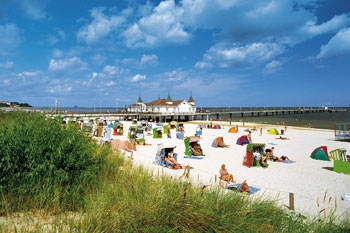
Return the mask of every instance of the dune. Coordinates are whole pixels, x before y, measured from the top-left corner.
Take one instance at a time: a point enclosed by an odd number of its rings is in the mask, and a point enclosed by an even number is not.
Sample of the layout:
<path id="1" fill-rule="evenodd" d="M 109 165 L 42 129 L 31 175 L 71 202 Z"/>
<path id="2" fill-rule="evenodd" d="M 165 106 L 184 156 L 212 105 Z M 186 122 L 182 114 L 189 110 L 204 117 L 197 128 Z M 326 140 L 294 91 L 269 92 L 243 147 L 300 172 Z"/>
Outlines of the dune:
<path id="1" fill-rule="evenodd" d="M 239 183 L 246 180 L 249 185 L 261 189 L 248 197 L 276 200 L 282 206 L 288 209 L 290 205 L 291 195 L 293 198 L 295 212 L 312 217 L 323 215 L 327 216 L 333 213 L 338 216 L 350 216 L 350 202 L 342 200 L 342 196 L 346 193 L 350 193 L 350 175 L 333 171 L 333 161 L 324 161 L 312 159 L 310 155 L 314 149 L 320 146 L 327 146 L 328 151 L 338 148 L 343 148 L 350 152 L 350 142 L 334 141 L 334 135 L 332 130 L 295 127 L 290 126 L 286 129 L 280 125 L 268 125 L 249 123 L 245 122 L 244 128 L 241 122 L 231 122 L 231 126 L 238 125 L 239 129 L 237 133 L 229 133 L 230 122 L 212 122 L 213 125 L 219 124 L 223 127 L 219 129 L 203 128 L 200 143 L 206 156 L 202 160 L 184 158 L 185 146 L 183 140 L 177 139 L 175 130 L 171 131 L 171 138 L 167 138 L 165 134 L 162 139 L 156 139 L 151 136 L 146 136 L 146 142 L 148 146 L 137 145 L 136 150 L 133 154 L 133 162 L 148 167 L 156 172 L 163 172 L 179 178 L 184 170 L 174 170 L 154 164 L 158 144 L 163 143 L 175 145 L 175 152 L 179 155 L 178 162 L 184 166 L 188 165 L 192 167 L 189 178 L 191 181 L 209 185 L 213 188 L 219 187 L 219 171 L 222 163 L 226 164 L 227 171 L 233 174 L 235 180 Z M 237 138 L 248 133 L 244 129 L 251 129 L 256 127 L 257 131 L 252 131 L 252 141 L 258 143 L 266 143 L 266 148 L 274 146 L 274 154 L 278 156 L 286 155 L 296 163 L 269 162 L 269 168 L 246 167 L 242 165 L 246 150 L 246 145 L 236 145 Z M 185 136 L 194 136 L 198 124 L 209 125 L 208 121 L 184 123 Z M 211 146 L 214 139 L 220 135 L 229 147 L 223 148 L 215 148 Z M 286 130 L 282 136 L 290 140 L 280 140 L 278 135 L 267 134 L 270 128 L 282 129 Z M 113 136 L 112 138 L 126 140 L 127 132 L 131 122 L 124 122 L 124 136 Z M 259 134 L 262 127 L 262 135 Z M 226 190 L 230 194 L 232 190 Z"/>

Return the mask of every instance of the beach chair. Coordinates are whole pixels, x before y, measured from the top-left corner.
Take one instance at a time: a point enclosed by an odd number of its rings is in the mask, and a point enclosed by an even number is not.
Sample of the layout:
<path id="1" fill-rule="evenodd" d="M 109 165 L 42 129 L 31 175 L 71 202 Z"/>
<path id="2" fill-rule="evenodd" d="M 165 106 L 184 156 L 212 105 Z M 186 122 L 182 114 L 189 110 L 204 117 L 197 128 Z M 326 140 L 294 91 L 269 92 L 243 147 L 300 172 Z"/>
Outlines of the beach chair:
<path id="1" fill-rule="evenodd" d="M 128 134 L 127 138 L 130 139 L 135 139 L 136 135 L 137 126 L 132 125 L 129 127 Z"/>
<path id="2" fill-rule="evenodd" d="M 162 128 L 161 126 L 156 126 L 158 127 L 153 128 L 153 138 L 162 138 L 162 133 L 163 135 Z"/>
<path id="3" fill-rule="evenodd" d="M 162 166 L 164 166 L 164 158 L 165 154 L 163 152 L 165 151 L 162 151 L 163 144 L 158 144 L 157 146 L 157 150 L 155 158 L 154 164 Z"/>
<path id="4" fill-rule="evenodd" d="M 176 138 L 182 140 L 183 140 L 184 136 L 184 132 L 176 132 Z"/>
<path id="5" fill-rule="evenodd" d="M 143 127 L 138 127 L 136 130 L 135 136 L 135 140 L 137 144 L 145 145 L 143 144 L 145 144 L 145 140 L 144 129 Z"/>
<path id="6" fill-rule="evenodd" d="M 105 128 L 105 134 L 103 138 L 101 138 L 101 144 L 104 145 L 106 143 L 110 143 L 112 136 L 112 128 L 107 128 L 109 127 Z"/>
<path id="7" fill-rule="evenodd" d="M 165 145 L 161 143 L 157 145 L 157 150 L 155 158 L 154 164 L 167 167 L 170 166 L 170 165 L 165 162 L 165 154 L 170 152 L 173 151 L 176 146 L 166 145 Z M 177 162 L 177 153 L 173 153 L 173 156 Z"/>
<path id="8" fill-rule="evenodd" d="M 336 160 L 341 160 L 346 161 L 346 150 L 343 148 L 337 148 L 339 149 L 335 149 L 329 152 L 330 156 L 331 159 Z"/>
<path id="9" fill-rule="evenodd" d="M 333 160 L 334 168 L 332 169 L 336 172 L 341 173 L 350 174 L 350 164 L 346 159 L 346 150 L 343 148 L 337 148 L 339 149 L 335 149 L 329 152 L 330 156 Z"/>
<path id="10" fill-rule="evenodd" d="M 243 160 L 242 166 L 243 165 L 249 167 L 262 167 L 259 161 L 257 161 L 253 155 L 253 153 L 257 148 L 259 152 L 262 155 L 266 156 L 265 151 L 265 144 L 263 143 L 251 143 L 247 145 L 246 150 L 246 154 Z M 265 165 L 264 168 L 268 167 L 268 163 L 266 167 Z M 265 162 L 267 163 L 267 161 Z"/>
<path id="11" fill-rule="evenodd" d="M 197 128 L 196 126 L 196 130 L 195 135 L 198 136 L 202 136 L 202 129 L 199 125 Z"/>
<path id="12" fill-rule="evenodd" d="M 184 139 L 185 149 L 185 155 L 188 156 L 203 156 L 203 154 L 201 155 L 193 155 L 192 152 L 192 148 L 191 144 L 196 142 L 197 144 L 197 148 L 200 149 L 201 149 L 201 147 L 199 143 L 198 144 L 199 140 L 199 137 L 187 137 Z"/>

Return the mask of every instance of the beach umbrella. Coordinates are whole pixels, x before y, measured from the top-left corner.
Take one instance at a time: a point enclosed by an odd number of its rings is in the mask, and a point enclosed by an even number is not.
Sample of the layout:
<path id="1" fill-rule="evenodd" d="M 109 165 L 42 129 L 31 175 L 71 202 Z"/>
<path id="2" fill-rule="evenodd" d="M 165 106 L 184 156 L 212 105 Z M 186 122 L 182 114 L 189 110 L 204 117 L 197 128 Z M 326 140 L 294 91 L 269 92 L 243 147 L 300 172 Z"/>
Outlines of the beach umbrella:
<path id="1" fill-rule="evenodd" d="M 319 160 L 330 161 L 329 155 L 328 152 L 327 146 L 321 146 L 316 148 L 315 148 L 313 152 L 311 153 L 310 157 L 314 159 Z"/>
<path id="2" fill-rule="evenodd" d="M 279 134 L 278 130 L 275 128 L 271 128 L 268 132 L 268 134 L 277 135 Z"/>
<path id="3" fill-rule="evenodd" d="M 227 131 L 230 133 L 237 133 L 238 131 L 237 127 L 235 126 L 233 127 L 232 127 Z"/>

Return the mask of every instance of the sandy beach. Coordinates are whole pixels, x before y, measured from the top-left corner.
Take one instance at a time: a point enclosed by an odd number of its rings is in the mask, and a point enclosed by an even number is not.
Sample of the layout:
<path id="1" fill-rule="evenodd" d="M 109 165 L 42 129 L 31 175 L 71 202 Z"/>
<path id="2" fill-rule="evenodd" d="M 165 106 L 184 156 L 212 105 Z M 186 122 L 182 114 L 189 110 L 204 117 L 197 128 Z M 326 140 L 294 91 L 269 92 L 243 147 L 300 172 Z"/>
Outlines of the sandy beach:
<path id="1" fill-rule="evenodd" d="M 190 181 L 211 185 L 212 189 L 219 187 L 219 171 L 222 163 L 226 164 L 227 171 L 231 172 L 238 184 L 245 180 L 249 185 L 261 189 L 256 193 L 248 196 L 254 198 L 273 199 L 286 208 L 290 207 L 290 193 L 294 194 L 294 202 L 295 212 L 311 217 L 322 216 L 329 216 L 334 210 L 337 216 L 350 216 L 350 202 L 342 200 L 342 196 L 346 193 L 350 193 L 350 175 L 339 173 L 333 171 L 333 161 L 313 160 L 310 156 L 314 149 L 320 146 L 327 146 L 328 151 L 339 148 L 345 148 L 350 155 L 350 142 L 334 141 L 334 134 L 332 130 L 328 130 L 308 128 L 288 127 L 283 136 L 290 140 L 284 140 L 278 139 L 280 135 L 271 135 L 266 132 L 273 127 L 280 130 L 285 128 L 280 125 L 259 125 L 252 123 L 245 123 L 244 128 L 240 122 L 231 122 L 232 126 L 239 125 L 239 132 L 230 134 L 227 130 L 231 127 L 229 122 L 218 122 L 222 129 L 203 128 L 200 143 L 206 156 L 202 160 L 184 158 L 185 145 L 183 140 L 177 139 L 175 129 L 171 131 L 171 140 L 164 135 L 162 139 L 158 139 L 146 135 L 146 146 L 138 145 L 132 157 L 135 164 L 141 164 L 157 172 L 164 172 L 179 178 L 183 173 L 184 169 L 174 170 L 153 164 L 158 144 L 163 143 L 175 145 L 175 152 L 179 155 L 178 162 L 184 166 L 188 165 L 194 167 L 190 171 Z M 242 165 L 246 150 L 246 145 L 237 145 L 236 142 L 239 137 L 248 133 L 244 129 L 251 129 L 255 126 L 258 130 L 252 132 L 252 141 L 258 143 L 265 143 L 267 148 L 274 146 L 274 154 L 278 156 L 286 155 L 296 163 L 269 162 L 269 168 L 246 167 Z M 189 122 L 184 124 L 185 136 L 194 136 L 198 124 L 206 125 L 210 122 Z M 214 139 L 221 135 L 229 148 L 215 148 L 211 146 Z M 112 139 L 127 140 L 127 131 L 132 122 L 124 122 L 124 136 L 112 136 Z M 262 127 L 262 135 L 259 134 Z M 233 192 L 227 189 L 228 193 Z"/>

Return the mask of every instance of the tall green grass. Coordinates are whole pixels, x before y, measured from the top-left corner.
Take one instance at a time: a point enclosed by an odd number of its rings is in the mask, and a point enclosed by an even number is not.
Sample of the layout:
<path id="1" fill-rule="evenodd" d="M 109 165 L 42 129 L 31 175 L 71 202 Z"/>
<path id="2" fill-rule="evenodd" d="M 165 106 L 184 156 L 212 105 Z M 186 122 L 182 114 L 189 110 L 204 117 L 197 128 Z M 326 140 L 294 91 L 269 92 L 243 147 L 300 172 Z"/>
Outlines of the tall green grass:
<path id="1" fill-rule="evenodd" d="M 10 120 L 2 121 L 0 128 L 1 139 L 0 145 L 6 149 L 1 154 L 1 203 L 0 232 L 7 232 L 301 232 L 350 232 L 350 218 L 322 217 L 311 219 L 289 211 L 273 201 L 264 199 L 253 200 L 248 196 L 215 187 L 209 187 L 198 185 L 189 180 L 176 178 L 165 175 L 161 172 L 155 173 L 141 166 L 135 166 L 118 151 L 113 151 L 108 145 L 98 146 L 88 137 L 74 127 L 61 126 L 61 119 L 48 120 L 39 115 L 16 113 Z"/>
<path id="2" fill-rule="evenodd" d="M 2 174 L 0 178 L 0 192 L 8 201 L 7 208 L 14 211 L 20 211 L 33 208 L 43 208 L 48 207 L 58 210 L 75 210 L 84 207 L 83 198 L 91 187 L 95 186 L 96 180 L 96 175 L 99 171 L 101 165 L 105 160 L 103 157 L 110 153 L 107 151 L 96 154 L 96 144 L 82 132 L 73 127 L 67 126 L 63 128 L 61 119 L 47 119 L 42 115 L 31 113 L 14 112 L 1 115 L 2 122 L 0 129 L 0 173 Z"/>

